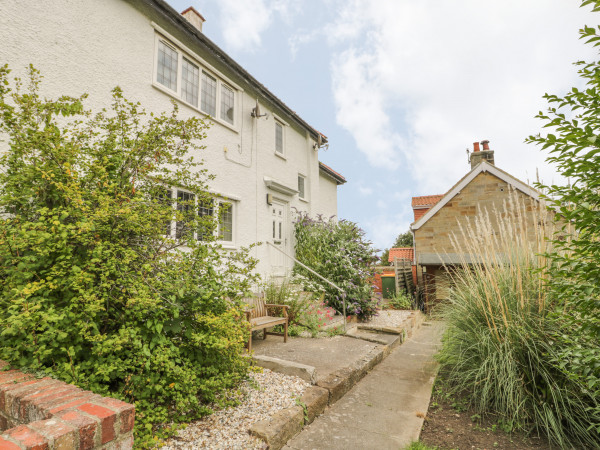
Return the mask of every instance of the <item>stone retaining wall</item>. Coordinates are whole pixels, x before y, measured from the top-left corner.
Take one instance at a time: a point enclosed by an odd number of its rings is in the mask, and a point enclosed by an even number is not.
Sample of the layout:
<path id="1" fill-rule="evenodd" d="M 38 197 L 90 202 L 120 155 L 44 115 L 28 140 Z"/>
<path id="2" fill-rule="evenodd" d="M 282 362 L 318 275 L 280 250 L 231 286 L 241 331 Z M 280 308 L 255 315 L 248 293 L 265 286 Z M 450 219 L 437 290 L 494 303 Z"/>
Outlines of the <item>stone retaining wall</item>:
<path id="1" fill-rule="evenodd" d="M 114 399 L 100 396 L 60 381 L 46 377 L 40 378 L 14 370 L 4 370 L 8 364 L 0 360 L 0 449 L 62 450 L 105 449 L 117 450 L 133 448 L 133 428 L 136 408 L 130 404 Z"/>

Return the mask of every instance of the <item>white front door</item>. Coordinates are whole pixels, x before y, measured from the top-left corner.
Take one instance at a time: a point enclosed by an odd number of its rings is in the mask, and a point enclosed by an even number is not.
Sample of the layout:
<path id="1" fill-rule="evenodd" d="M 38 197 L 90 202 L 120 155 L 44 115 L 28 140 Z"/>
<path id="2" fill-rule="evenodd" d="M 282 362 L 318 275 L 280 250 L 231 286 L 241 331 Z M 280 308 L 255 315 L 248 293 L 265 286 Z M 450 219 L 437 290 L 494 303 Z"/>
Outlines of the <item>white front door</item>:
<path id="1" fill-rule="evenodd" d="M 284 252 L 288 253 L 287 246 L 287 235 L 286 204 L 274 201 L 270 208 L 271 214 L 270 216 L 271 222 L 270 226 L 271 238 L 272 243 Z M 276 276 L 282 276 L 286 275 L 287 257 L 282 253 L 275 249 L 271 249 L 271 256 L 272 274 Z"/>

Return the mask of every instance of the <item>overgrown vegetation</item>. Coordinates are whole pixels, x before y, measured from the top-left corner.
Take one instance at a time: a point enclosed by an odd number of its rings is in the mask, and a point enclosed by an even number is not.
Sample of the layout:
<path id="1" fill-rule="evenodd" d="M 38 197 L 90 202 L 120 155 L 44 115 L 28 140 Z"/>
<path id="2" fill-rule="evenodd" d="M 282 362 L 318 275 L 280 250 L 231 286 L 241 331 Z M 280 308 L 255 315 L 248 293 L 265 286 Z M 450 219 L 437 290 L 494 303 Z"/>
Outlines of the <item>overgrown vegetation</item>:
<path id="1" fill-rule="evenodd" d="M 588 387 L 559 369 L 556 361 L 563 349 L 557 340 L 565 331 L 555 318 L 560 305 L 546 284 L 548 261 L 545 255 L 553 252 L 552 241 L 553 229 L 544 204 L 538 204 L 533 200 L 519 200 L 517 193 L 512 193 L 503 211 L 480 211 L 474 222 L 465 226 L 462 236 L 456 237 L 455 246 L 457 253 L 464 256 L 459 270 L 453 271 L 449 302 L 444 311 L 448 326 L 440 359 L 447 372 L 447 379 L 456 392 L 467 392 L 476 411 L 497 413 L 508 429 L 536 430 L 561 447 L 597 447 L 600 443 L 599 434 L 590 424 L 599 424 L 596 409 L 598 399 Z"/>
<path id="2" fill-rule="evenodd" d="M 413 300 L 409 295 L 407 295 L 405 291 L 401 290 L 397 293 L 388 301 L 387 306 L 393 309 L 398 310 L 409 310 L 415 308 Z"/>
<path id="3" fill-rule="evenodd" d="M 539 185 L 546 193 L 547 200 L 559 213 L 564 222 L 575 229 L 576 234 L 569 240 L 554 239 L 555 250 L 548 255 L 553 264 L 549 268 L 549 287 L 562 313 L 556 315 L 556 320 L 562 331 L 556 338 L 559 350 L 554 364 L 566 376 L 587 387 L 597 400 L 593 405 L 595 416 L 600 417 L 600 188 L 600 61 L 575 63 L 579 68 L 578 72 L 585 85 L 583 89 L 574 88 L 563 97 L 547 94 L 545 98 L 549 105 L 548 111 L 537 115 L 552 132 L 544 135 L 529 136 L 528 142 L 540 145 L 542 149 L 549 152 L 547 161 L 556 165 L 559 172 L 570 181 L 565 185 Z M 595 47 L 600 47 L 600 34 L 594 27 L 584 27 L 580 32 L 580 37 Z M 584 0 L 581 6 L 592 5 L 595 12 L 600 11 L 600 1 Z M 588 424 L 600 437 L 600 419 Z"/>
<path id="4" fill-rule="evenodd" d="M 365 233 L 354 223 L 344 220 L 337 221 L 324 219 L 320 217 L 313 219 L 305 214 L 299 214 L 295 227 L 296 249 L 296 258 L 301 262 L 335 284 L 343 290 L 344 294 L 297 264 L 294 268 L 294 273 L 301 274 L 309 279 L 326 293 L 325 302 L 339 312 L 343 312 L 343 296 L 345 295 L 347 314 L 355 314 L 363 319 L 367 319 L 376 313 L 377 302 L 372 299 L 372 287 L 371 282 L 373 275 L 372 265 L 378 260 L 370 243 L 364 239 Z"/>
<path id="5" fill-rule="evenodd" d="M 12 88 L 6 66 L 0 68 L 0 135 L 3 151 L 0 157 L 0 207 L 5 213 L 0 222 L 0 357 L 18 368 L 45 373 L 89 390 L 136 403 L 136 445 L 147 446 L 167 430 L 161 424 L 193 420 L 210 412 L 206 405 L 219 399 L 222 392 L 246 376 L 247 362 L 240 354 L 249 333 L 240 308 L 233 299 L 248 289 L 254 262 L 244 253 L 223 253 L 211 239 L 216 228 L 214 216 L 198 216 L 196 201 L 207 201 L 206 182 L 209 177 L 196 158 L 207 126 L 199 118 L 178 119 L 176 106 L 171 114 L 147 115 L 139 104 L 127 101 L 118 87 L 113 90 L 113 107 L 94 116 L 84 108 L 84 97 L 47 100 L 39 96 L 40 74 L 32 68 L 26 89 L 18 79 Z M 168 190 L 177 187 L 192 195 L 169 200 Z"/>

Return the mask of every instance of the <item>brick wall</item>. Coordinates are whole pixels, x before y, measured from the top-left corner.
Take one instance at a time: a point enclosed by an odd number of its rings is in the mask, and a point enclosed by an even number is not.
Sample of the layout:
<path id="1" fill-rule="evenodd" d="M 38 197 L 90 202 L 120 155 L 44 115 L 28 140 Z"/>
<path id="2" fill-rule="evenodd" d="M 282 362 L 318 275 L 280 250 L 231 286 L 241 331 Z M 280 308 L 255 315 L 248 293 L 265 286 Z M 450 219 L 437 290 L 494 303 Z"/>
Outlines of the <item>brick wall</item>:
<path id="1" fill-rule="evenodd" d="M 114 399 L 100 396 L 60 381 L 46 377 L 39 378 L 13 370 L 5 370 L 8 364 L 0 360 L 0 450 L 20 449 L 43 450 L 58 449 L 62 450 L 105 449 L 130 449 L 133 445 L 133 429 L 135 414 L 135 409 L 133 405 Z"/>

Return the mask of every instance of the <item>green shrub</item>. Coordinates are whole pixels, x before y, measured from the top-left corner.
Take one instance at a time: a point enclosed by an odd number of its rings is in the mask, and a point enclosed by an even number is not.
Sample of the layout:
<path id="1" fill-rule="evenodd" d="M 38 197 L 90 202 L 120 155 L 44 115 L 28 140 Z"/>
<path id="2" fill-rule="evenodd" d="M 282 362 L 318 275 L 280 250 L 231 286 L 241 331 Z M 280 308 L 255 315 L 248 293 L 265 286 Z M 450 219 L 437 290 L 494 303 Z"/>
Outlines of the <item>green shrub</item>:
<path id="1" fill-rule="evenodd" d="M 324 219 L 320 216 L 316 219 L 311 219 L 307 214 L 299 214 L 295 227 L 296 249 L 296 258 L 301 262 L 344 290 L 344 294 L 329 284 L 324 282 L 299 265 L 294 266 L 294 273 L 301 274 L 319 286 L 326 293 L 325 302 L 341 314 L 343 311 L 342 303 L 345 295 L 347 314 L 355 314 L 363 319 L 367 319 L 376 313 L 378 302 L 372 298 L 372 292 L 373 264 L 378 260 L 370 243 L 364 240 L 364 232 L 354 223 L 344 220 L 337 221 Z"/>
<path id="2" fill-rule="evenodd" d="M 397 310 L 409 310 L 414 309 L 414 303 L 411 297 L 402 290 L 396 294 L 389 300 L 388 305 L 391 308 Z"/>
<path id="3" fill-rule="evenodd" d="M 297 325 L 303 315 L 308 309 L 313 301 L 313 296 L 311 293 L 302 291 L 301 287 L 292 280 L 285 278 L 282 280 L 277 280 L 271 279 L 265 284 L 264 289 L 266 299 L 266 303 L 286 305 L 289 307 L 287 312 L 289 325 Z"/>
<path id="4" fill-rule="evenodd" d="M 503 423 L 510 428 L 534 429 L 546 435 L 554 443 L 562 447 L 597 447 L 600 443 L 599 435 L 588 427 L 599 419 L 591 408 L 598 401 L 586 387 L 567 376 L 556 367 L 556 358 L 560 354 L 556 338 L 566 332 L 552 316 L 557 313 L 555 300 L 551 297 L 544 280 L 547 261 L 541 254 L 550 250 L 551 242 L 545 238 L 552 235 L 552 230 L 546 229 L 548 222 L 543 205 L 528 204 L 534 211 L 529 213 L 523 204 L 517 201 L 515 193 L 510 205 L 501 212 L 494 212 L 493 219 L 481 212 L 474 223 L 469 224 L 455 243 L 457 253 L 470 255 L 476 260 L 470 263 L 465 259 L 460 268 L 452 273 L 453 286 L 450 291 L 449 302 L 443 311 L 448 327 L 440 357 L 443 368 L 447 370 L 449 383 L 456 391 L 469 393 L 472 404 L 479 413 L 491 412 L 499 414 Z M 492 220 L 496 220 L 500 228 L 500 233 L 492 233 Z M 537 224 L 532 231 L 530 223 Z"/>
<path id="5" fill-rule="evenodd" d="M 200 152 L 206 126 L 199 118 L 178 119 L 176 106 L 172 114 L 146 115 L 140 106 L 124 99 L 119 88 L 114 89 L 112 109 L 93 116 L 83 108 L 84 97 L 43 100 L 38 94 L 40 75 L 32 68 L 29 88 L 24 93 L 20 82 L 11 90 L 7 67 L 0 68 L 0 132 L 8 146 L 0 156 L 0 208 L 6 213 L 0 219 L 0 359 L 9 361 L 14 367 L 46 373 L 95 392 L 136 403 L 136 445 L 149 446 L 152 433 L 161 434 L 162 423 L 188 421 L 209 413 L 208 404 L 219 400 L 222 392 L 245 377 L 247 362 L 240 354 L 249 333 L 238 304 L 225 298 L 235 298 L 255 281 L 248 275 L 254 264 L 244 253 L 225 253 L 213 242 L 201 242 L 194 238 L 194 231 L 215 229 L 213 217 L 199 218 L 192 203 L 173 205 L 164 199 L 166 188 L 173 186 L 184 188 L 201 199 L 206 197 L 206 174 L 189 152 Z M 165 223 L 177 220 L 181 234 L 178 239 L 165 235 Z"/>

